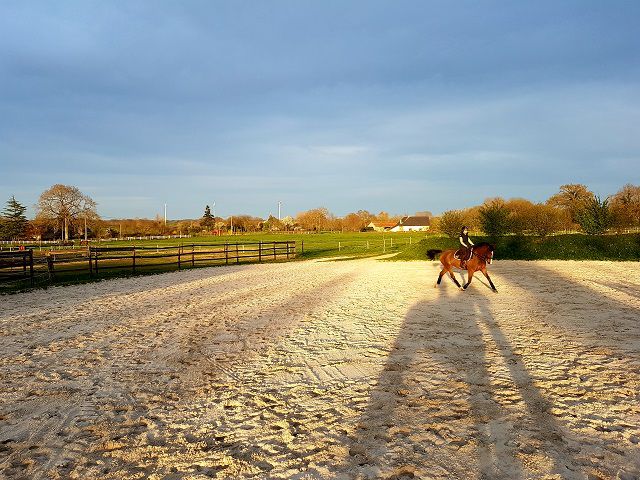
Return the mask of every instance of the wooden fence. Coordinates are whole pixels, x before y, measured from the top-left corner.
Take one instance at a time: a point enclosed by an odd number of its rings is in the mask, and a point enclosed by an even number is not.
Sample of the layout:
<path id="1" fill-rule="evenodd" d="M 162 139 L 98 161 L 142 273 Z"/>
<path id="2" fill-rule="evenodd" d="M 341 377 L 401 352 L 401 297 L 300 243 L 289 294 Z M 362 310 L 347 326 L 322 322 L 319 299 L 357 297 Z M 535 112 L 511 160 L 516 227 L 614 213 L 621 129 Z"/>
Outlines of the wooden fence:
<path id="1" fill-rule="evenodd" d="M 34 285 L 34 258 L 32 250 L 20 250 L 22 251 L 4 252 L 0 252 L 0 284 L 12 285 L 22 283 L 26 281 L 32 286 Z"/>
<path id="2" fill-rule="evenodd" d="M 136 273 L 146 270 L 166 271 L 173 267 L 179 269 L 205 266 L 239 264 L 245 262 L 258 262 L 293 259 L 296 255 L 296 241 L 276 241 L 274 242 L 258 242 L 214 244 L 193 244 L 174 246 L 155 246 L 89 247 L 83 250 L 71 250 L 49 251 L 44 255 L 36 255 L 32 249 L 10 252 L 0 252 L 0 289 L 11 288 L 21 282 L 26 282 L 32 286 L 36 283 L 51 281 L 61 278 L 72 280 L 74 276 L 85 275 L 96 277 L 108 271 L 118 271 Z"/>

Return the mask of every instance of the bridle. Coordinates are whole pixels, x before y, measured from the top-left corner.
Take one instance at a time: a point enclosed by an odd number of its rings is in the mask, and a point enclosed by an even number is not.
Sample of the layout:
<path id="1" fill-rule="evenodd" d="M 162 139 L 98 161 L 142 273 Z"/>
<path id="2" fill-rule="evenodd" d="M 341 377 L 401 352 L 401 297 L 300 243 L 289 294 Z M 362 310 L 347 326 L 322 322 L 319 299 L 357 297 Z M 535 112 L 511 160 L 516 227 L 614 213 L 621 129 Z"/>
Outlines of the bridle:
<path id="1" fill-rule="evenodd" d="M 493 251 L 489 249 L 489 254 L 485 255 L 482 255 L 478 253 L 477 253 L 474 248 L 473 253 L 473 255 L 476 256 L 482 260 L 486 263 L 490 264 L 492 263 L 493 255 Z"/>

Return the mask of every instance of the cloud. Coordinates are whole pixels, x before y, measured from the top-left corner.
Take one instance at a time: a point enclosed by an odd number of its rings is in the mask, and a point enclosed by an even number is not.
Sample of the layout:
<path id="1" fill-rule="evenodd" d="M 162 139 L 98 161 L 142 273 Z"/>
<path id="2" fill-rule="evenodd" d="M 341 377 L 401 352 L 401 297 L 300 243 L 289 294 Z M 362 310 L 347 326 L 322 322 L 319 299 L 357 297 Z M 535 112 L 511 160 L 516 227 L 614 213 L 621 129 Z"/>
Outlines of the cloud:
<path id="1" fill-rule="evenodd" d="M 501 2 L 442 4 L 409 0 L 393 6 L 381 1 L 300 3 L 184 2 L 84 3 L 17 2 L 0 6 L 0 167 L 0 195 L 20 194 L 23 203 L 34 204 L 39 193 L 54 183 L 74 184 L 99 198 L 104 216 L 153 216 L 165 201 L 171 202 L 176 216 L 199 216 L 203 204 L 216 198 L 232 212 L 260 213 L 280 198 L 292 209 L 312 208 L 322 203 L 339 213 L 366 208 L 395 211 L 440 210 L 492 196 L 530 195 L 536 200 L 552 194 L 562 182 L 580 181 L 609 194 L 628 181 L 640 154 L 640 145 L 635 130 L 639 122 L 640 41 L 635 26 L 640 4 L 621 4 L 536 2 L 507 5 Z"/>

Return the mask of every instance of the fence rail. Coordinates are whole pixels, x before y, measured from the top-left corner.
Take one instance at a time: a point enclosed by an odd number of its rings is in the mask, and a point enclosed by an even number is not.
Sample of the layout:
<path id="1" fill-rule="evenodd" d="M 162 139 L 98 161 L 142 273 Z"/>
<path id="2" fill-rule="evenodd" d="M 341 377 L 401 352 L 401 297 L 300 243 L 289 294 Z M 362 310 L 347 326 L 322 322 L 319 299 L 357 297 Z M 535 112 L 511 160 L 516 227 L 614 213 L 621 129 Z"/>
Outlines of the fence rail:
<path id="1" fill-rule="evenodd" d="M 12 287 L 21 282 L 26 282 L 32 286 L 37 282 L 55 280 L 59 277 L 68 278 L 74 274 L 95 277 L 106 271 L 120 270 L 126 272 L 137 273 L 143 270 L 159 269 L 164 270 L 174 267 L 179 270 L 199 266 L 228 265 L 246 262 L 284 260 L 296 258 L 296 241 L 275 241 L 273 242 L 258 242 L 214 244 L 184 244 L 176 246 L 141 246 L 89 247 L 82 250 L 54 250 L 43 252 L 45 255 L 38 255 L 31 249 L 20 251 L 0 252 L 0 290 Z"/>
<path id="2" fill-rule="evenodd" d="M 0 252 L 0 283 L 5 284 L 14 284 L 18 282 L 23 282 L 27 279 L 32 287 L 34 283 L 34 258 L 32 250 L 22 250 L 24 251 L 6 252 Z"/>

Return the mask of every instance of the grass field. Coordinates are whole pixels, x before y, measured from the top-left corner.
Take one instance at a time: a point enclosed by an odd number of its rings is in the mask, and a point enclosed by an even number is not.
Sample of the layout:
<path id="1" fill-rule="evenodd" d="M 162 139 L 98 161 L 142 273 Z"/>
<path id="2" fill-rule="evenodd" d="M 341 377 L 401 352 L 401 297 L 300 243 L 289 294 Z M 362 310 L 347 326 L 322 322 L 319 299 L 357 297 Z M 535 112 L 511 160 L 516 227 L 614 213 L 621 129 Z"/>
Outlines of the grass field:
<path id="1" fill-rule="evenodd" d="M 185 239 L 114 241 L 99 242 L 99 246 L 120 246 L 129 245 L 152 246 L 165 246 L 170 245 L 211 244 L 264 242 L 283 241 L 291 240 L 296 242 L 297 259 L 308 259 L 339 256 L 356 257 L 364 257 L 397 252 L 426 238 L 425 233 L 410 233 L 350 232 L 348 233 L 292 234 L 267 234 L 263 233 L 236 235 L 196 237 Z"/>

